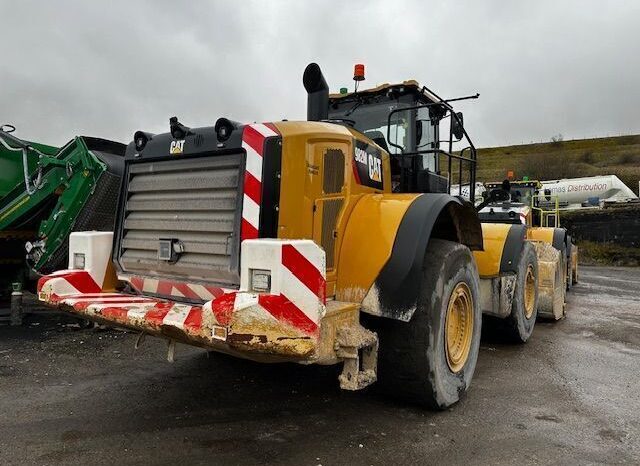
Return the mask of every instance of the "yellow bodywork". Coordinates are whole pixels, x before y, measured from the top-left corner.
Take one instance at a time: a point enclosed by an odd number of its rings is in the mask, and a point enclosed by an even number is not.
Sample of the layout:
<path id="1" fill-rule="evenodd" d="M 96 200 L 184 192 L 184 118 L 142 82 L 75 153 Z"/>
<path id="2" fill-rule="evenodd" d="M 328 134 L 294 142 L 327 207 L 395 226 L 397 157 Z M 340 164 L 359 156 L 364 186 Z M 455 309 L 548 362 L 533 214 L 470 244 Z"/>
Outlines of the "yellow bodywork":
<path id="1" fill-rule="evenodd" d="M 322 186 L 322 175 L 324 155 L 327 148 L 341 149 L 345 155 L 345 178 L 350 172 L 351 156 L 353 149 L 353 138 L 351 132 L 346 128 L 333 124 L 314 122 L 280 122 L 275 124 L 283 139 L 281 171 L 283 179 L 287 181 L 280 186 L 280 212 L 278 226 L 278 237 L 291 239 L 310 238 L 313 229 L 314 213 L 314 205 L 317 199 L 323 197 Z M 341 193 L 332 195 L 329 197 L 347 197 L 349 192 L 346 179 Z"/>
<path id="2" fill-rule="evenodd" d="M 503 251 L 507 236 L 512 226 L 511 224 L 482 223 L 482 227 L 484 251 L 473 251 L 480 277 L 483 278 L 491 278 L 500 276 L 500 265 Z"/>
<path id="3" fill-rule="evenodd" d="M 531 227 L 527 229 L 527 240 L 541 241 L 553 245 L 554 228 L 544 227 Z"/>
<path id="4" fill-rule="evenodd" d="M 323 215 L 327 205 L 339 205 L 339 210 L 333 232 L 334 239 L 333 251 L 326 251 L 335 257 L 334 263 L 327 266 L 327 297 L 359 303 L 375 280 L 382 267 L 390 256 L 398 227 L 408 207 L 419 194 L 390 194 L 391 179 L 389 155 L 382 150 L 382 163 L 384 186 L 381 190 L 358 184 L 354 176 L 353 157 L 355 140 L 359 139 L 371 144 L 376 144 L 352 129 L 334 124 L 318 122 L 279 122 L 274 124 L 283 137 L 282 154 L 282 179 L 287 181 L 280 188 L 280 212 L 278 224 L 278 237 L 285 239 L 310 238 L 323 247 L 328 247 L 323 242 Z M 344 155 L 344 179 L 340 191 L 326 193 L 323 189 L 325 155 L 328 150 L 340 150 Z M 347 250 L 350 260 L 340 260 Z"/>
<path id="5" fill-rule="evenodd" d="M 538 261 L 538 316 L 557 319 L 564 316 L 564 285 L 562 270 L 562 258 L 559 251 L 552 247 L 554 229 L 542 227 L 527 227 L 526 232 L 526 240 L 532 242 L 535 247 Z M 473 251 L 481 279 L 500 277 L 500 267 L 503 251 L 507 236 L 513 224 L 487 223 L 482 223 L 484 251 Z"/>
<path id="6" fill-rule="evenodd" d="M 375 194 L 361 197 L 352 210 L 350 220 L 345 231 L 339 258 L 340 264 L 340 268 L 337 280 L 336 299 L 347 301 L 361 302 L 391 254 L 397 231 L 401 221 L 410 205 L 420 195 L 416 194 Z M 342 255 L 348 256 L 348 260 L 340 261 Z M 384 222 L 379 221 L 384 218 Z"/>

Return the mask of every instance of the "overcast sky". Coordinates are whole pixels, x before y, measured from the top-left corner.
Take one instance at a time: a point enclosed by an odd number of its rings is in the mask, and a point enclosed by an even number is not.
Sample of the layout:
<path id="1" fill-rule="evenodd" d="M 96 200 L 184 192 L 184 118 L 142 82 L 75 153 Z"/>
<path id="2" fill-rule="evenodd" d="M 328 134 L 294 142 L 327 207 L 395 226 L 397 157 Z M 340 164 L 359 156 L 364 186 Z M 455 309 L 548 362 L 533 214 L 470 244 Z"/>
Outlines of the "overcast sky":
<path id="1" fill-rule="evenodd" d="M 415 78 L 446 98 L 480 92 L 481 99 L 457 105 L 465 113 L 465 127 L 479 147 L 547 140 L 561 132 L 565 139 L 623 134 L 640 133 L 640 1 L 477 1 L 328 1 L 156 1 L 1 1 L 0 42 L 2 46 L 0 122 L 16 124 L 19 137 L 60 145 L 78 133 L 128 142 L 136 130 L 167 132 L 169 116 L 177 115 L 188 126 L 212 125 L 219 116 L 247 122 L 305 118 L 306 96 L 300 80 L 306 63 L 317 61 L 322 67 L 332 90 L 352 85 L 353 63 L 364 63 L 368 71 L 363 87 Z"/>

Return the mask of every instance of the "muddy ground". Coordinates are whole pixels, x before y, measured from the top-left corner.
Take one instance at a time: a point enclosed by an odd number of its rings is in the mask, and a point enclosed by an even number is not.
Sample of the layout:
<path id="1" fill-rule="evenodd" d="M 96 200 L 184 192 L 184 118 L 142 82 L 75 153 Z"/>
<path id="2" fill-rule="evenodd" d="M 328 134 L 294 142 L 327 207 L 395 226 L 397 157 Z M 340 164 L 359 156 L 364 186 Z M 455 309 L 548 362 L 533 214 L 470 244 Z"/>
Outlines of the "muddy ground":
<path id="1" fill-rule="evenodd" d="M 537 324 L 532 340 L 525 346 L 506 345 L 491 339 L 483 341 L 476 376 L 466 399 L 447 412 L 435 413 L 381 398 L 372 393 L 351 393 L 339 391 L 336 368 L 287 365 L 262 365 L 179 346 L 175 364 L 166 363 L 166 343 L 149 337 L 142 349 L 134 351 L 135 335 L 118 331 L 83 330 L 61 316 L 32 316 L 23 328 L 0 326 L 0 465 L 111 464 L 284 464 L 288 465 L 479 464 L 640 464 L 640 269 L 612 268 L 581 268 L 581 283 L 569 297 L 569 315 L 563 322 Z"/>

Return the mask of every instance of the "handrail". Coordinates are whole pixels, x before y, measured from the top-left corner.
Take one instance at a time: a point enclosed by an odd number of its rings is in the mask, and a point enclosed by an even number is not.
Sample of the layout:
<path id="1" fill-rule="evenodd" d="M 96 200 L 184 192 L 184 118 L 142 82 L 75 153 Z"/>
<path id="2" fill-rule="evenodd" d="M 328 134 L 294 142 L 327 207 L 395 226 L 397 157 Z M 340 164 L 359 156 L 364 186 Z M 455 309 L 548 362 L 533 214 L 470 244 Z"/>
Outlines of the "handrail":
<path id="1" fill-rule="evenodd" d="M 464 162 L 468 162 L 469 178 L 469 191 L 471 203 L 475 198 L 475 188 L 476 176 L 477 154 L 476 149 L 464 127 L 462 122 L 451 106 L 445 101 L 441 100 L 440 102 L 435 102 L 414 106 L 400 108 L 390 111 L 387 120 L 387 142 L 392 146 L 400 150 L 401 154 L 392 154 L 396 157 L 414 157 L 418 155 L 438 154 L 446 156 L 448 159 L 447 182 L 448 181 L 447 191 L 450 195 L 452 182 L 452 163 L 453 159 L 459 160 L 458 169 L 458 180 L 460 187 L 460 194 L 462 191 L 462 175 Z M 438 148 L 406 152 L 403 147 L 391 141 L 391 134 L 392 116 L 397 113 L 432 107 L 439 106 L 444 109 L 444 115 L 439 119 L 442 120 L 448 116 L 454 118 L 463 132 L 463 138 L 453 140 L 453 124 L 449 128 L 449 140 L 437 141 L 438 145 L 442 142 L 448 143 L 448 151 Z M 456 154 L 453 153 L 453 143 L 462 141 L 464 137 L 469 145 Z M 469 149 L 469 158 L 462 155 Z M 401 170 L 406 170 L 403 166 Z"/>
<path id="2" fill-rule="evenodd" d="M 550 227 L 549 221 L 549 217 L 553 217 L 553 227 L 556 228 L 560 227 L 560 217 L 559 200 L 558 196 L 553 196 L 552 200 L 551 199 L 547 202 L 551 202 L 553 200 L 554 206 L 553 210 L 547 210 L 540 207 L 540 191 L 536 190 L 531 198 L 531 207 L 533 211 L 539 212 L 540 218 L 540 226 L 545 227 Z"/>

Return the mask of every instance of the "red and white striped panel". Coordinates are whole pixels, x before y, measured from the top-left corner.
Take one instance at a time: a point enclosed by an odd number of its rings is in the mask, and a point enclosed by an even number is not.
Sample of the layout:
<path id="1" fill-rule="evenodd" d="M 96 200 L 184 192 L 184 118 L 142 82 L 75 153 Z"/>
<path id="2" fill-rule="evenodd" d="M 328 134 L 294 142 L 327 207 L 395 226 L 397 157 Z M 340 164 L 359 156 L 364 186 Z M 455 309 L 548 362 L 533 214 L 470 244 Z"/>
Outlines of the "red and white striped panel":
<path id="1" fill-rule="evenodd" d="M 137 328 L 141 330 L 156 330 L 164 326 L 171 326 L 200 339 L 212 335 L 211 327 L 215 322 L 214 318 L 205 319 L 209 325 L 203 326 L 202 307 L 166 301 L 151 297 L 130 295 L 119 293 L 103 293 L 87 271 L 80 270 L 57 272 L 41 278 L 38 283 L 39 299 L 52 304 L 68 306 L 78 313 L 90 317 L 96 317 Z"/>
<path id="2" fill-rule="evenodd" d="M 58 302 L 60 304 L 65 304 L 72 307 L 76 310 L 81 311 L 90 308 L 94 310 L 117 306 L 133 306 L 154 305 L 158 303 L 157 299 L 113 293 L 97 293 L 95 294 L 81 294 L 62 297 Z"/>
<path id="3" fill-rule="evenodd" d="M 316 326 L 286 318 L 288 314 L 287 307 L 292 304 L 280 296 L 260 295 L 236 292 L 232 292 L 202 306 L 197 306 L 128 295 L 107 293 L 87 295 L 71 295 L 60 299 L 56 304 L 70 307 L 75 312 L 87 318 L 99 319 L 134 328 L 141 331 L 175 336 L 178 331 L 198 345 L 206 342 L 213 345 L 225 340 L 233 346 L 234 328 L 239 325 L 240 344 L 244 349 L 253 346 L 260 351 L 267 349 L 274 354 L 281 353 L 288 356 L 295 355 L 297 350 L 300 356 L 308 355 L 316 343 L 319 336 Z M 291 338 L 302 338 L 307 344 L 300 347 L 290 345 Z M 246 340 L 253 330 L 258 338 Z M 265 334 L 265 328 L 271 329 L 269 333 Z"/>
<path id="4" fill-rule="evenodd" d="M 117 294 L 104 294 L 95 296 L 79 295 L 74 295 L 63 298 L 57 303 L 72 307 L 77 312 L 89 317 L 94 316 L 114 322 L 135 327 L 149 331 L 168 326 L 177 328 L 187 334 L 199 337 L 212 334 L 210 330 L 203 333 L 202 320 L 202 307 L 164 301 L 156 299 Z"/>
<path id="5" fill-rule="evenodd" d="M 315 321 L 296 304 L 282 294 L 278 295 L 248 293 L 242 292 L 232 292 L 203 305 L 203 311 L 212 313 L 217 324 L 225 327 L 229 326 L 230 333 L 232 334 L 234 320 L 241 319 L 244 313 L 250 314 L 251 319 L 257 322 L 271 322 L 275 324 L 284 324 L 286 328 L 307 336 L 319 336 L 319 320 Z M 291 335 L 287 331 L 287 336 Z"/>
<path id="6" fill-rule="evenodd" d="M 98 285 L 88 271 L 82 270 L 61 270 L 46 276 L 41 277 L 38 281 L 37 288 L 40 300 L 47 301 L 54 303 L 62 296 L 82 294 L 101 294 L 102 286 Z"/>
<path id="7" fill-rule="evenodd" d="M 241 240 L 258 238 L 261 200 L 264 145 L 266 138 L 278 136 L 279 132 L 274 125 L 270 123 L 264 124 L 256 124 L 246 125 L 243 129 L 242 147 L 246 150 L 246 167 L 244 179 L 244 188 L 241 231 Z"/>
<path id="8" fill-rule="evenodd" d="M 232 290 L 208 285 L 198 284 L 135 276 L 122 276 L 118 278 L 129 282 L 133 288 L 142 294 L 152 294 L 179 299 L 186 298 L 193 300 L 199 300 L 204 302 L 212 300 Z"/>
<path id="9" fill-rule="evenodd" d="M 242 242 L 241 273 L 241 292 L 236 293 L 234 300 L 234 311 L 257 305 L 279 321 L 283 321 L 309 335 L 318 331 L 320 321 L 325 314 L 326 294 L 326 275 L 325 252 L 311 240 L 291 240 L 259 239 Z M 268 294 L 256 294 L 251 291 L 251 269 L 268 270 L 271 275 L 271 288 Z M 223 314 L 229 311 L 224 306 L 220 309 Z"/>
<path id="10" fill-rule="evenodd" d="M 202 307 L 176 303 L 159 301 L 143 303 L 132 301 L 117 303 L 92 303 L 83 309 L 73 306 L 77 310 L 82 311 L 89 316 L 94 315 L 115 322 L 137 327 L 143 330 L 157 330 L 162 327 L 173 327 L 182 331 L 187 335 L 202 336 Z"/>
<path id="11" fill-rule="evenodd" d="M 196 342 L 220 340 L 234 334 L 234 327 L 238 327 L 238 334 L 265 337 L 265 328 L 271 328 L 268 339 L 277 346 L 280 341 L 275 335 L 288 339 L 298 337 L 317 340 L 321 321 L 325 313 L 326 276 L 324 251 L 311 240 L 287 240 L 259 239 L 244 241 L 241 269 L 241 291 L 232 291 L 199 285 L 129 277 L 131 284 L 142 292 L 141 296 L 102 292 L 89 273 L 83 270 L 63 271 L 44 277 L 38 283 L 39 299 L 53 304 L 64 305 L 89 318 L 95 317 L 126 325 L 145 331 L 160 331 L 163 326 L 175 327 Z M 270 293 L 257 293 L 250 290 L 250 269 L 268 270 L 272 276 Z M 150 292 L 202 298 L 206 295 L 213 297 L 201 307 L 147 296 Z M 224 337 L 216 333 L 221 326 Z"/>

